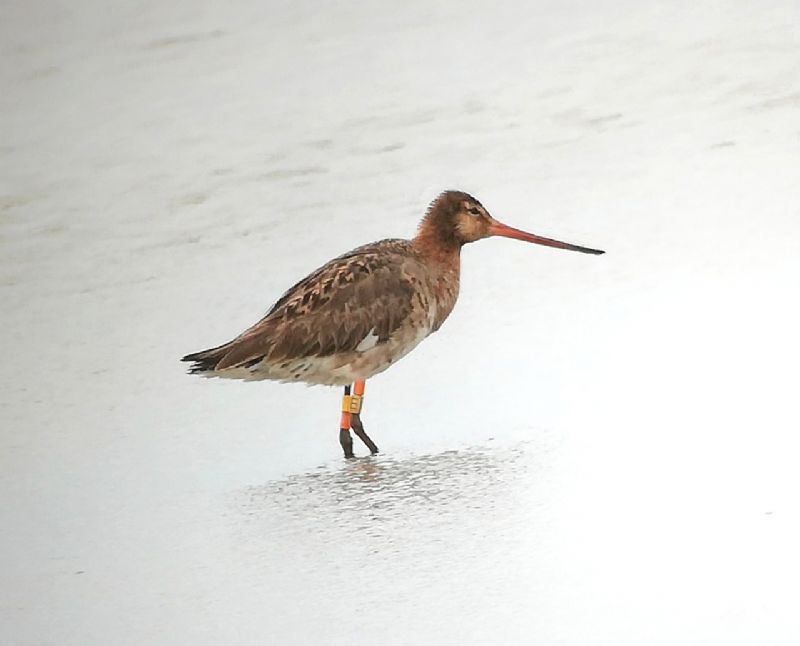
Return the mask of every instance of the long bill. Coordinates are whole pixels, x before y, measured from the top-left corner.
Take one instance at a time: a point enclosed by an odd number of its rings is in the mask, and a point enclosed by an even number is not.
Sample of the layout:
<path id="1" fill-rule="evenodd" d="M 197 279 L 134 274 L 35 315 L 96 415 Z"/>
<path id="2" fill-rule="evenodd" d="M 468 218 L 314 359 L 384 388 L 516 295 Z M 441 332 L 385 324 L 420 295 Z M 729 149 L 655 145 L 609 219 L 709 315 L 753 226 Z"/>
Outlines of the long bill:
<path id="1" fill-rule="evenodd" d="M 501 236 L 538 244 L 546 246 L 597 255 L 604 254 L 605 251 L 571 244 L 548 238 L 532 234 L 506 225 L 496 221 L 494 222 L 489 229 L 490 236 Z"/>

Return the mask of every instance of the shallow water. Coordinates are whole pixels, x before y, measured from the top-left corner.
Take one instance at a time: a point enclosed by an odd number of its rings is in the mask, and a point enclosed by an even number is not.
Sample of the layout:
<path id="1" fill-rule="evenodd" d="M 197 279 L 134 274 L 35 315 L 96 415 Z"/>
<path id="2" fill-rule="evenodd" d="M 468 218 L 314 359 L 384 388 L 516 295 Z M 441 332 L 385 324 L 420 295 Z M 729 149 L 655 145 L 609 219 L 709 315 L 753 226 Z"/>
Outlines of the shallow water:
<path id="1" fill-rule="evenodd" d="M 793 644 L 800 640 L 795 588 L 800 572 L 797 380 L 800 270 L 800 151 L 797 7 L 791 2 L 664 3 L 616 2 L 612 8 L 578 1 L 513 4 L 407 3 L 390 11 L 367 4 L 257 3 L 9 4 L 0 25 L 0 285 L 2 309 L 0 392 L 0 642 L 12 644 L 528 644 Z M 365 425 L 383 453 L 347 462 L 338 457 L 337 390 L 190 378 L 177 358 L 226 340 L 257 319 L 288 285 L 322 262 L 363 241 L 411 234 L 426 203 L 445 187 L 469 190 L 500 220 L 537 233 L 608 250 L 602 258 L 487 240 L 464 249 L 461 301 L 441 331 L 367 386 Z"/>

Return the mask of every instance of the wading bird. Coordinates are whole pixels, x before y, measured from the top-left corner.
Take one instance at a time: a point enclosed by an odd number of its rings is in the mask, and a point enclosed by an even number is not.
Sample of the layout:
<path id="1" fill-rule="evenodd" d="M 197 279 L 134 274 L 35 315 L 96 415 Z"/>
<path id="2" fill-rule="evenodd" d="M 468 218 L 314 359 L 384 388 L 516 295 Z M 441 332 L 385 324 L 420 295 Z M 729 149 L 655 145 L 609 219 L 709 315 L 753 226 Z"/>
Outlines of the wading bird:
<path id="1" fill-rule="evenodd" d="M 413 239 L 388 239 L 365 245 L 333 259 L 287 290 L 260 321 L 224 345 L 184 356 L 181 361 L 191 362 L 191 374 L 249 380 L 272 380 L 344 387 L 339 439 L 346 458 L 353 457 L 352 429 L 374 455 L 379 449 L 365 432 L 360 416 L 366 379 L 383 371 L 416 347 L 425 337 L 438 330 L 453 309 L 459 292 L 460 252 L 462 245 L 492 236 L 501 236 L 558 248 L 599 255 L 605 252 L 530 234 L 496 221 L 477 199 L 461 191 L 445 191 L 431 203 Z"/>

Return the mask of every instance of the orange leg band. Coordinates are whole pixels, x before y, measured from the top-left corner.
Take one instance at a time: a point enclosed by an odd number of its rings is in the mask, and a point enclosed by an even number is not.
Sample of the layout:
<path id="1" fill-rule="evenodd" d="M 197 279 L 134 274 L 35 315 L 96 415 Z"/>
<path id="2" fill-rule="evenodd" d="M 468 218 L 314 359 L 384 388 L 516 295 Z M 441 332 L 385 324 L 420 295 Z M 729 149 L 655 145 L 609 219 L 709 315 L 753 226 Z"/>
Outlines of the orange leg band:
<path id="1" fill-rule="evenodd" d="M 363 397 L 365 389 L 365 380 L 355 381 L 354 388 L 354 394 L 358 396 Z"/>
<path id="2" fill-rule="evenodd" d="M 365 380 L 355 382 L 353 389 L 353 393 L 351 396 L 349 387 L 345 388 L 345 393 L 342 400 L 342 412 L 340 424 L 341 429 L 351 429 L 351 418 L 352 414 L 358 414 L 361 410 L 363 395 L 365 388 Z"/>

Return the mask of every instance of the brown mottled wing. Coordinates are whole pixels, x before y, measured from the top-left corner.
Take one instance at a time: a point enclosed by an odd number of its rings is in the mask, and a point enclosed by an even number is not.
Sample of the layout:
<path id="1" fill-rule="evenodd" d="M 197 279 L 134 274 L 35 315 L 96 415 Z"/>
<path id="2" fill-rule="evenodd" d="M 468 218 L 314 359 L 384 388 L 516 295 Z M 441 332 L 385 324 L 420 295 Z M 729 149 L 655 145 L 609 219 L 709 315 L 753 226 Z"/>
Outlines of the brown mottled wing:
<path id="1" fill-rule="evenodd" d="M 328 263 L 288 290 L 278 301 L 263 319 L 225 347 L 226 352 L 215 366 L 217 370 L 256 363 L 264 359 L 275 361 L 305 357 L 321 357 L 355 350 L 364 338 L 372 333 L 378 336 L 379 342 L 387 340 L 411 313 L 414 290 L 410 274 L 415 274 L 417 261 L 412 257 L 409 242 L 401 240 L 387 240 L 358 248 Z"/>

